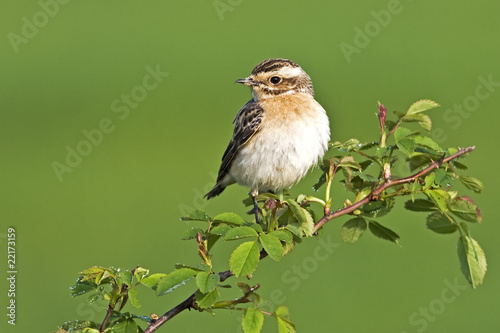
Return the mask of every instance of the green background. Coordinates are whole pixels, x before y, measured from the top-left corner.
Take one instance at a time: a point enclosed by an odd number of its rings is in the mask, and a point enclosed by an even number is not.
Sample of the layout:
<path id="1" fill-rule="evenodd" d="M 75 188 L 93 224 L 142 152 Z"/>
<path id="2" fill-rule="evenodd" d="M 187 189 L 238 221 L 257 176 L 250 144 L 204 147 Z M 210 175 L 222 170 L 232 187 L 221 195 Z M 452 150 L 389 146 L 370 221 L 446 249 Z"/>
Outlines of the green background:
<path id="1" fill-rule="evenodd" d="M 247 76 L 258 62 L 271 57 L 286 57 L 299 63 L 313 79 L 316 96 L 330 117 L 333 140 L 377 140 L 379 122 L 375 116 L 377 100 L 385 104 L 389 110 L 404 110 L 416 100 L 429 97 L 443 106 L 429 112 L 435 126 L 444 132 L 435 138 L 443 147 L 476 145 L 477 149 L 465 160 L 470 174 L 483 180 L 487 189 L 480 195 L 467 192 L 483 210 L 483 225 L 470 226 L 472 234 L 486 252 L 489 268 L 483 285 L 472 291 L 460 272 L 456 251 L 457 235 L 438 235 L 425 229 L 425 215 L 404 211 L 401 201 L 393 214 L 379 221 L 401 234 L 400 247 L 367 234 L 355 245 L 342 244 L 338 230 L 347 217 L 326 225 L 322 238 L 333 244 L 327 257 L 318 239 L 309 239 L 278 263 L 264 259 L 251 282 L 261 284 L 260 295 L 286 303 L 299 332 L 497 332 L 500 284 L 497 240 L 500 228 L 494 215 L 499 181 L 496 170 L 500 92 L 498 85 L 480 92 L 490 94 L 461 115 L 453 111 L 453 104 L 471 103 L 481 76 L 500 83 L 499 1 L 403 1 L 382 25 L 375 20 L 376 13 L 392 9 L 391 1 L 219 1 L 227 6 L 217 12 L 213 1 L 69 1 L 45 21 L 37 1 L 3 1 L 0 17 L 1 185 L 1 235 L 2 269 L 0 330 L 10 332 L 50 332 L 67 320 L 86 319 L 100 322 L 104 315 L 102 302 L 89 307 L 83 298 L 70 298 L 68 287 L 74 283 L 78 272 L 95 264 L 133 269 L 137 264 L 156 272 L 169 272 L 177 262 L 198 264 L 195 242 L 179 240 L 191 224 L 178 220 L 188 207 L 207 210 L 212 216 L 224 211 L 244 212 L 245 187 L 232 186 L 221 196 L 208 202 L 200 197 L 213 185 L 220 159 L 232 132 L 231 122 L 239 108 L 251 97 L 247 88 L 232 84 L 236 79 Z M 158 331 L 239 332 L 240 312 L 218 311 L 215 317 L 190 311 L 181 314 Z M 85 137 L 81 131 L 97 129 L 102 119 L 110 119 L 114 128 L 60 181 L 53 169 L 53 162 L 65 163 L 68 146 L 74 149 Z M 7 325 L 6 234 L 9 225 L 17 230 L 17 326 Z M 123 118 L 111 107 L 114 101 L 139 90 L 149 66 L 170 74 Z M 190 294 L 193 284 L 160 298 L 141 288 L 142 307 L 137 311 L 128 304 L 126 309 L 146 315 L 165 312 Z M 40 27 L 21 44 L 12 46 L 12 33 L 22 37 L 23 26 L 36 19 Z M 316 169 L 291 190 L 292 194 L 309 193 L 319 173 Z M 217 270 L 226 270 L 229 245 L 216 249 Z M 341 48 L 343 42 L 359 48 L 347 58 Z M 278 332 L 274 320 L 266 319 L 263 332 Z M 338 185 L 334 194 L 338 205 L 347 195 Z M 355 40 L 358 31 L 369 28 L 369 40 Z M 448 291 L 448 283 L 459 285 L 456 295 Z M 419 310 L 430 307 L 428 318 Z"/>

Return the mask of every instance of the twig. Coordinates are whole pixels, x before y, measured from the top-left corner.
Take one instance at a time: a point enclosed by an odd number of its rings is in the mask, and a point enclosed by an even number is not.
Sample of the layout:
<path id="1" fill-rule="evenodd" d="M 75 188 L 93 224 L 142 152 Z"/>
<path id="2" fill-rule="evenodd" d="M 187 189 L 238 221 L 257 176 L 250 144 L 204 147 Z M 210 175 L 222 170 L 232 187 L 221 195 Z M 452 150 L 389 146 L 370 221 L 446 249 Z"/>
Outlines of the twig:
<path id="1" fill-rule="evenodd" d="M 371 201 L 386 189 L 393 186 L 412 182 L 418 178 L 428 173 L 434 169 L 439 168 L 443 164 L 457 158 L 474 150 L 475 146 L 466 148 L 460 150 L 456 153 L 433 162 L 428 167 L 413 175 L 408 177 L 395 180 L 389 180 L 381 185 L 381 186 L 372 191 L 372 193 L 361 200 L 352 205 L 326 215 L 321 218 L 315 225 L 313 229 L 315 233 L 318 229 L 329 221 L 340 216 L 350 213 Z"/>
<path id="2" fill-rule="evenodd" d="M 198 290 L 190 296 L 184 301 L 173 308 L 160 317 L 149 325 L 143 333 L 150 333 L 154 332 L 161 326 L 181 312 L 192 308 L 196 308 L 196 303 L 195 305 L 196 300 L 195 296 Z M 222 272 L 218 273 L 220 278 L 220 283 L 235 275 L 229 270 Z M 261 260 L 268 255 L 266 251 L 262 250 L 260 254 L 259 260 Z"/>
<path id="3" fill-rule="evenodd" d="M 337 217 L 350 213 L 373 200 L 382 192 L 389 187 L 405 183 L 409 183 L 426 174 L 436 168 L 439 168 L 441 165 L 472 151 L 476 148 L 473 146 L 463 149 L 461 149 L 456 153 L 445 158 L 444 157 L 432 163 L 426 168 L 419 172 L 409 177 L 403 178 L 396 180 L 389 180 L 379 187 L 374 190 L 370 195 L 352 205 L 345 208 L 325 215 L 315 224 L 313 231 L 317 232 L 318 229 L 329 221 Z M 196 310 L 196 291 L 184 301 L 167 312 L 149 325 L 143 333 L 151 333 L 156 331 L 161 326 L 181 312 L 188 309 L 195 308 Z M 220 282 L 222 282 L 234 275 L 230 270 L 218 273 L 220 277 Z M 263 259 L 268 255 L 264 249 L 260 253 L 259 261 Z"/>

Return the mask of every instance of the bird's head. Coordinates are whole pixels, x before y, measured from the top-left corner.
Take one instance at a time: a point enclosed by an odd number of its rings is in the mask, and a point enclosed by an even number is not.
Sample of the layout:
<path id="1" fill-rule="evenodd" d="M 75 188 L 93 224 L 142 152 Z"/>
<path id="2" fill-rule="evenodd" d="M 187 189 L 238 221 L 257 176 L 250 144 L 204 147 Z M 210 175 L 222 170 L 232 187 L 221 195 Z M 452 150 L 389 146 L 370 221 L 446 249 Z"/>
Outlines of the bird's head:
<path id="1" fill-rule="evenodd" d="M 252 93 L 255 100 L 262 100 L 267 98 L 296 93 L 307 93 L 313 95 L 313 89 L 311 79 L 303 69 L 298 65 L 290 60 L 276 58 L 278 59 L 269 59 L 262 62 L 254 68 L 250 76 L 236 81 L 252 88 Z"/>

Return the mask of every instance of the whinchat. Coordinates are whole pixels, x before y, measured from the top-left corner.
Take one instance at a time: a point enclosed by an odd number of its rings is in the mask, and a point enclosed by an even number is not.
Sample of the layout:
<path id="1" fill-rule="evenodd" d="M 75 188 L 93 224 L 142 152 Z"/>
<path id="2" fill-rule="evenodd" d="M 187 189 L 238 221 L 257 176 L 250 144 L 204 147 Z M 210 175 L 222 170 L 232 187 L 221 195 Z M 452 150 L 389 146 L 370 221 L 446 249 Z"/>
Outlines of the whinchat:
<path id="1" fill-rule="evenodd" d="M 235 81 L 251 88 L 253 98 L 240 109 L 235 118 L 233 135 L 223 156 L 216 183 L 212 190 L 204 196 L 208 199 L 217 196 L 228 186 L 235 183 L 252 188 L 250 192 L 253 199 L 256 222 L 258 223 L 258 208 L 256 198 L 259 192 L 277 192 L 289 187 L 298 182 L 324 155 L 327 149 L 330 136 L 329 120 L 323 107 L 315 100 L 311 79 L 301 67 L 292 61 L 285 59 L 269 59 L 262 62 L 254 68 L 250 76 Z"/>

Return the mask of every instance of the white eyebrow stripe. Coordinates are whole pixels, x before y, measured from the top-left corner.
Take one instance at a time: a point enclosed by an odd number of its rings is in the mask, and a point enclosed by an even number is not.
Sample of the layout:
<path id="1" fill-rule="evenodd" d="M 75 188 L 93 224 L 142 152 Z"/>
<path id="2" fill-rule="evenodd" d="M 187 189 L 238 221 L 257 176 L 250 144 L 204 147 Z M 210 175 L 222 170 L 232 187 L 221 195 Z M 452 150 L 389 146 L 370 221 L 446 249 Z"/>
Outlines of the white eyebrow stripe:
<path id="1" fill-rule="evenodd" d="M 286 66 L 279 69 L 276 73 L 284 76 L 285 77 L 296 77 L 302 75 L 303 72 L 301 68 L 299 67 L 290 67 Z"/>

